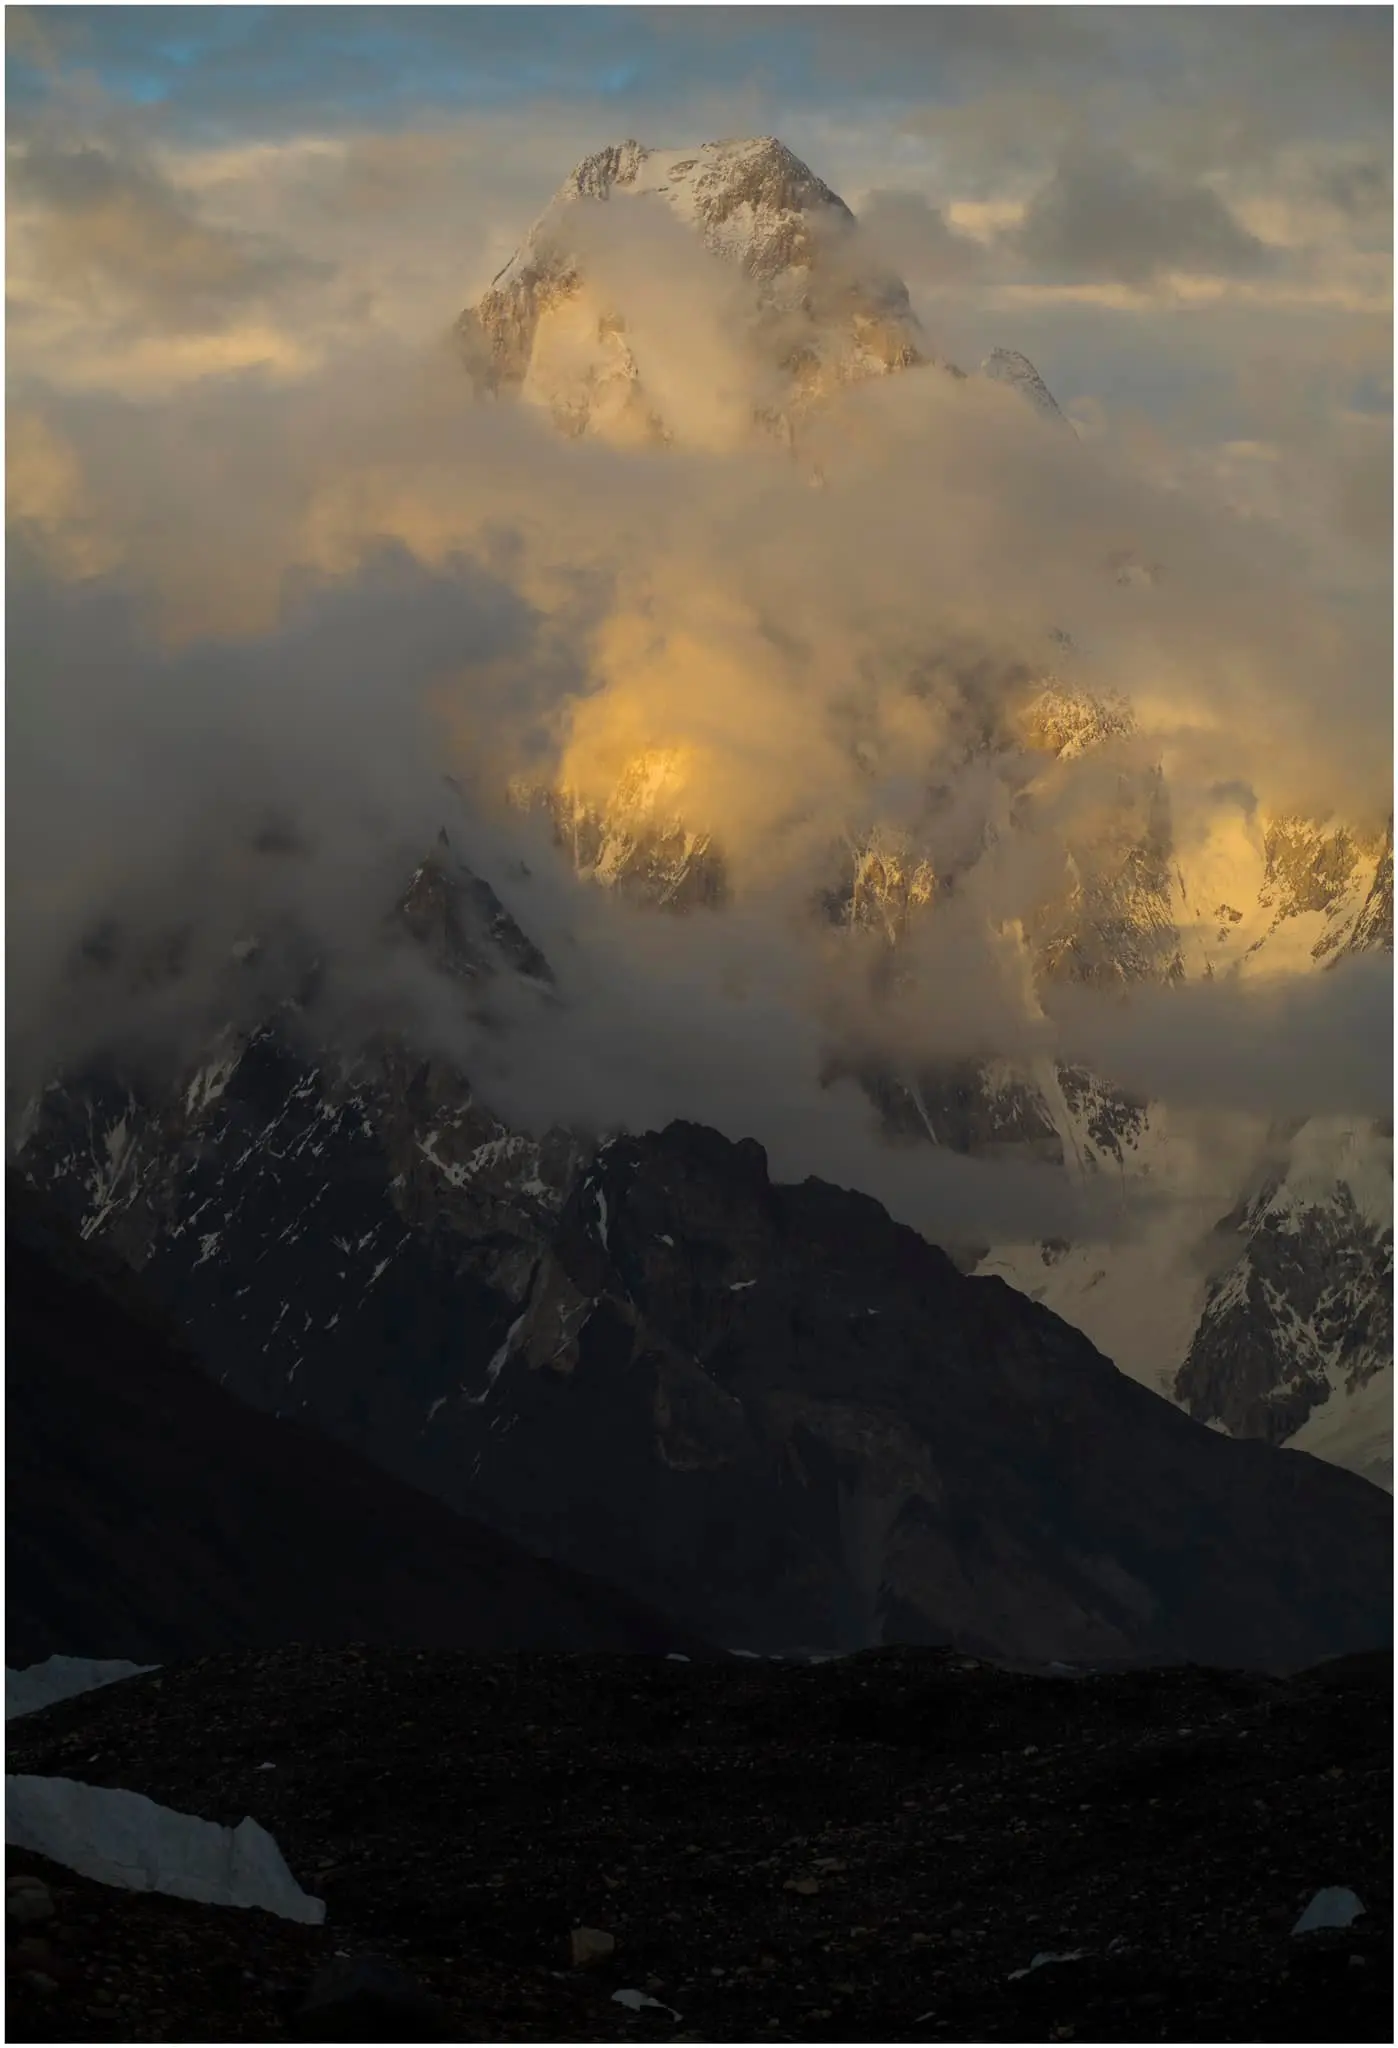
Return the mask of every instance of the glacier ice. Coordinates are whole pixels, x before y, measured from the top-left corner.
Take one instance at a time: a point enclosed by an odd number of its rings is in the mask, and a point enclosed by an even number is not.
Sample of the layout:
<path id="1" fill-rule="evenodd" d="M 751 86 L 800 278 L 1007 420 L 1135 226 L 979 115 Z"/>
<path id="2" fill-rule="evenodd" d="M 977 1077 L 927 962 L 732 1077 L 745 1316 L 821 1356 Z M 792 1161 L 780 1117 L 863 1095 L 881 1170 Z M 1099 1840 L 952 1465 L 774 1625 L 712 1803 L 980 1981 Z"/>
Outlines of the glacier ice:
<path id="1" fill-rule="evenodd" d="M 1331 1886 L 1317 1891 L 1292 1929 L 1293 1936 L 1328 1928 L 1346 1928 L 1365 1913 L 1366 1909 L 1357 1894 L 1347 1887 Z"/>
<path id="2" fill-rule="evenodd" d="M 6 1669 L 6 1720 L 37 1711 L 49 1705 L 133 1676 L 145 1674 L 159 1669 L 158 1665 L 142 1665 L 125 1660 L 90 1659 L 56 1655 L 43 1662 L 18 1670 Z"/>
<path id="3" fill-rule="evenodd" d="M 123 1789 L 95 1786 L 60 1777 L 12 1775 L 6 1777 L 6 1846 L 26 1849 L 106 1885 L 134 1891 L 150 1891 L 209 1904 L 258 1908 L 302 1924 L 319 1925 L 325 1920 L 325 1904 L 301 1891 L 272 1836 L 250 1817 L 233 1829 L 159 1805 L 143 1795 Z"/>

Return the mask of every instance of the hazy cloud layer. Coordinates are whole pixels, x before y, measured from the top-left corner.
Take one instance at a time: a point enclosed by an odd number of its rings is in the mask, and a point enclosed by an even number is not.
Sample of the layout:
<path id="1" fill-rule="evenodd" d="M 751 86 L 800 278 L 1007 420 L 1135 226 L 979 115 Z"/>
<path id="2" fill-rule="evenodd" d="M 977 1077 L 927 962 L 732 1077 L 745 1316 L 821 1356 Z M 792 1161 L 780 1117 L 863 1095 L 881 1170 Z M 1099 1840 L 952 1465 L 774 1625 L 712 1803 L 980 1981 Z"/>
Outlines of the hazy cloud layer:
<path id="1" fill-rule="evenodd" d="M 778 452 L 638 453 L 562 443 L 526 409 L 471 408 L 460 387 L 400 356 L 346 364 L 312 390 L 228 389 L 157 406 L 54 406 L 45 431 L 65 451 L 85 533 L 111 550 L 104 574 L 75 577 L 62 496 L 19 530 L 11 615 L 12 1059 L 31 1078 L 77 1021 L 66 977 L 74 949 L 106 917 L 149 944 L 191 920 L 199 939 L 175 990 L 140 998 L 126 1028 L 190 1041 L 229 1000 L 227 958 L 237 939 L 287 919 L 310 935 L 344 1014 L 383 1021 L 386 995 L 516 1116 L 643 1124 L 685 1111 L 760 1137 L 780 1160 L 862 1181 L 930 1228 L 1042 1230 L 1064 1193 L 1045 1177 L 884 1153 L 860 1096 L 819 1082 L 840 1047 L 898 1062 L 1099 1051 L 1106 1071 L 1135 1086 L 1175 1028 L 1148 1003 L 1066 1036 L 1026 1006 L 1025 959 L 1009 934 L 1064 882 L 1069 852 L 1111 814 L 1119 777 L 1163 747 L 1186 813 L 1231 776 L 1275 801 L 1299 784 L 1356 791 L 1383 676 L 1354 666 L 1350 709 L 1315 697 L 1314 674 L 1335 672 L 1343 625 L 1281 586 L 1279 561 L 1132 475 L 1045 434 L 1011 393 L 916 372 L 860 394 L 818 436 L 824 492 Z M 981 704 L 1010 701 L 1046 671 L 1050 626 L 1066 616 L 1080 639 L 1079 679 L 1138 699 L 1147 737 L 1104 761 L 1021 764 L 1036 810 L 905 945 L 906 991 L 878 996 L 878 943 L 820 925 L 811 902 L 874 826 L 921 839 L 939 861 L 965 861 L 1007 790 L 1000 767 L 963 768 Z M 512 773 L 565 782 L 601 803 L 634 753 L 658 746 L 680 761 L 675 801 L 717 833 L 738 894 L 730 913 L 682 922 L 643 915 L 573 879 L 499 794 Z M 389 942 L 393 895 L 445 816 L 444 768 L 469 790 L 464 842 L 556 965 L 562 1009 L 522 998 L 509 1035 L 483 1034 L 448 989 L 433 990 Z M 1190 1073 L 1181 1100 L 1221 1102 L 1245 1066 L 1247 1111 L 1290 1106 L 1327 1025 L 1309 1025 L 1281 1070 L 1248 1058 L 1277 1021 L 1243 994 L 1216 1091 Z M 1161 591 L 1122 589 L 1102 566 L 1125 532 L 1172 565 Z M 264 817 L 292 820 L 303 855 L 256 860 L 248 845 Z M 941 772 L 955 796 L 927 821 L 927 788 Z M 210 495 L 188 468 L 193 446 L 223 487 Z M 1197 1035 L 1202 1069 L 1216 1016 Z"/>
<path id="2" fill-rule="evenodd" d="M 1080 995 L 1058 994 L 1052 1004 L 1060 1044 L 1067 1054 L 1110 1074 L 1123 1088 L 1185 1108 L 1299 1119 L 1309 1115 L 1391 1118 L 1393 1103 L 1393 971 L 1391 957 L 1379 954 L 1342 961 L 1328 973 L 1279 977 L 1256 986 L 1221 980 L 1137 993 L 1128 1008 L 1089 1004 Z"/>

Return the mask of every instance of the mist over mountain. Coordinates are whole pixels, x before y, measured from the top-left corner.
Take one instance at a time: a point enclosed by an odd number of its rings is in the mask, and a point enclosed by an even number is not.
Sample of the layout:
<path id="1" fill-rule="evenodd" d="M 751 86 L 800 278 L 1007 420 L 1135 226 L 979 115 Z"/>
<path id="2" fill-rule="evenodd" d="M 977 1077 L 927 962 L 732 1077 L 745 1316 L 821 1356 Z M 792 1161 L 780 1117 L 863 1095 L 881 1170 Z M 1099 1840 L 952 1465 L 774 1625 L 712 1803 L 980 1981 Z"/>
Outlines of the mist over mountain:
<path id="1" fill-rule="evenodd" d="M 11 1748 L 8 2016 L 28 2038 L 1390 2039 L 1393 1289 L 1392 19 L 1374 9 L 73 7 L 6 13 L 7 1438 Z"/>
<path id="2" fill-rule="evenodd" d="M 195 1321 L 240 1311 L 259 1403 L 326 1419 L 288 1336 L 332 1333 L 402 1258 L 405 1290 L 361 1355 L 381 1391 L 415 1261 L 441 1253 L 479 1296 L 478 1343 L 495 1359 L 527 1305 L 543 1247 L 603 1139 L 686 1119 L 765 1146 L 775 1177 L 859 1187 L 975 1270 L 997 1273 L 1080 1327 L 1122 1369 L 1225 1432 L 1305 1445 L 1382 1478 L 1391 1398 L 1391 836 L 1384 634 L 1300 576 L 1281 536 L 1165 486 L 1127 452 L 1078 437 L 1009 332 L 972 376 L 954 368 L 854 212 L 782 143 L 765 139 L 662 150 L 621 142 L 585 159 L 431 361 L 349 348 L 304 389 L 228 382 L 156 402 L 36 399 L 27 420 L 33 487 L 16 524 L 10 622 L 19 714 L 14 741 L 10 1152 L 92 1234 L 107 1237 Z M 453 1350 L 446 1295 L 419 1385 L 386 1390 L 388 1461 L 416 1463 L 446 1404 L 493 1398 Z M 269 1192 L 290 1158 L 336 1161 L 293 1216 Z M 313 1257 L 327 1289 L 324 1315 L 299 1301 Z"/>

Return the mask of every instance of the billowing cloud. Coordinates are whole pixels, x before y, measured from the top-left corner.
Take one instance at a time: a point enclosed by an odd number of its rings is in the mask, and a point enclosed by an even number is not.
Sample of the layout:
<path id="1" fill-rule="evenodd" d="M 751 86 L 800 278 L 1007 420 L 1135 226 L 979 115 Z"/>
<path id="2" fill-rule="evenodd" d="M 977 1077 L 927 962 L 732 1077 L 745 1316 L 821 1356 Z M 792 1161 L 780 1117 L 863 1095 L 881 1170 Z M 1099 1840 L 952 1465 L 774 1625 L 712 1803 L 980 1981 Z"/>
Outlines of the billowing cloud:
<path id="1" fill-rule="evenodd" d="M 37 140 L 10 153 L 9 204 L 30 212 L 32 262 L 48 283 L 66 295 L 89 303 L 95 294 L 114 298 L 124 313 L 166 330 L 219 328 L 289 286 L 325 276 L 325 267 L 275 239 L 208 222 L 153 162 L 136 150 L 89 144 L 69 146 Z"/>
<path id="2" fill-rule="evenodd" d="M 1239 224 L 1220 195 L 1208 185 L 1140 167 L 1123 152 L 1076 143 L 1065 150 L 1051 179 L 1034 194 L 1012 239 L 1015 251 L 1041 272 L 1069 281 L 1116 282 L 1141 288 L 1174 271 L 1207 276 L 1254 276 L 1267 268 L 1268 248 Z"/>
<path id="3" fill-rule="evenodd" d="M 1315 175 L 1315 187 L 1320 197 L 1345 215 L 1354 217 L 1391 216 L 1393 204 L 1393 173 L 1391 155 L 1387 160 L 1377 154 L 1318 166 Z"/>
<path id="4" fill-rule="evenodd" d="M 1312 1115 L 1391 1118 L 1393 1106 L 1393 971 L 1390 957 L 1373 954 L 1342 961 L 1328 973 L 1277 977 L 1263 982 L 1216 980 L 1138 991 L 1127 1005 L 1090 1004 L 1077 993 L 1058 991 L 1053 1006 L 1062 1049 L 1139 1095 L 1187 1108 L 1298 1119 Z"/>
<path id="5" fill-rule="evenodd" d="M 924 194 L 907 190 L 877 188 L 868 195 L 860 209 L 860 224 L 867 241 L 880 258 L 915 291 L 963 283 L 980 271 L 985 261 L 984 245 L 950 225 L 941 209 L 931 204 Z"/>
<path id="6" fill-rule="evenodd" d="M 603 804 L 630 760 L 660 748 L 677 763 L 674 800 L 722 845 L 736 897 L 731 914 L 681 925 L 641 917 L 565 876 L 526 892 L 518 911 L 576 996 L 579 1036 L 542 1055 L 556 1012 L 523 1020 L 518 1055 L 490 1053 L 501 1087 L 522 1111 L 531 1087 L 576 1114 L 593 1072 L 596 1115 L 644 1117 L 683 1108 L 684 1073 L 716 1067 L 704 1045 L 731 1047 L 732 1073 L 704 1083 L 716 1117 L 766 1136 L 773 1062 L 785 1069 L 789 1127 L 823 1103 L 822 1058 L 839 1042 L 898 1059 L 1044 1052 L 1052 1042 L 1025 1002 L 1023 949 L 1006 936 L 1064 886 L 1071 852 L 1110 828 L 1120 781 L 1162 748 L 1203 787 L 1238 780 L 1276 804 L 1297 782 L 1356 796 L 1385 678 L 1318 600 L 1284 590 L 1281 559 L 1121 468 L 1044 433 L 1011 393 L 914 371 L 848 398 L 814 437 L 827 488 L 815 492 L 781 449 L 636 451 L 562 442 L 526 408 L 475 407 L 450 363 L 428 375 L 403 354 L 356 363 L 297 391 L 237 386 L 148 405 L 54 404 L 27 433 L 54 476 L 26 528 L 46 566 L 15 560 L 11 626 L 12 995 L 43 1045 L 73 1011 L 63 979 L 72 951 L 103 916 L 158 932 L 194 920 L 213 960 L 273 912 L 305 922 L 321 950 L 368 988 L 394 886 L 441 822 L 443 765 L 469 789 L 481 861 L 498 874 L 550 865 L 500 794 L 521 771 Z M 876 826 L 962 878 L 957 895 L 908 938 L 909 990 L 877 996 L 878 944 L 824 926 L 810 906 Z M 1080 685 L 1136 699 L 1141 737 L 1079 762 L 976 752 L 978 732 L 1032 698 L 1053 665 L 1051 626 L 1073 624 Z M 291 816 L 314 859 L 250 864 L 247 836 L 263 815 Z M 1123 589 L 1103 567 L 1125 535 L 1171 570 L 1159 589 Z M 615 1057 L 641 1018 L 669 1043 L 664 1058 Z M 111 549 L 102 573 L 53 547 L 72 531 Z M 1035 799 L 995 854 L 981 848 L 1018 793 Z M 1352 709 L 1315 689 L 1348 668 Z M 222 489 L 208 493 L 188 462 L 197 445 Z"/>

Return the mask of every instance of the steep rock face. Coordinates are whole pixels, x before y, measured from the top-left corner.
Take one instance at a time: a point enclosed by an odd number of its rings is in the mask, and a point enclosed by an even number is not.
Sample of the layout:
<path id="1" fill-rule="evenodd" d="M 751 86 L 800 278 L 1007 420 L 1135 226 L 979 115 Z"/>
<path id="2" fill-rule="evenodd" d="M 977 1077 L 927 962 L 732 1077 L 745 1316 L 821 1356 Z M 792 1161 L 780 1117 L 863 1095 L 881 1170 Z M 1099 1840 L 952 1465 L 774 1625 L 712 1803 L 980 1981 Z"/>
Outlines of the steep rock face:
<path id="1" fill-rule="evenodd" d="M 313 1425 L 525 1546 L 593 1574 L 734 1648 L 830 1650 L 889 1640 L 942 1641 L 1029 1660 L 1177 1656 L 1287 1662 L 1372 1640 L 1385 1607 L 1387 1504 L 1363 1483 L 1298 1456 L 1225 1441 L 1124 1378 L 1071 1328 L 995 1281 L 972 1280 L 866 1198 L 823 1186 L 771 1187 L 760 1148 L 689 1126 L 553 1161 L 507 1134 L 464 1139 L 432 1093 L 322 1075 L 270 1030 L 247 1045 L 214 1099 L 144 1156 L 118 1219 L 104 1190 L 101 1233 L 142 1262 L 142 1284 L 180 1319 L 227 1392 Z M 52 1184 L 81 1210 L 92 1191 L 59 1171 Z"/>
<path id="2" fill-rule="evenodd" d="M 1045 910 L 1033 933 L 1041 978 L 1109 988 L 1180 979 L 1184 971 L 1175 911 L 1169 804 L 1163 776 L 1158 771 L 1122 784 L 1119 804 L 1108 826 L 1083 847 L 1070 849 L 1071 883 L 1062 899 Z"/>
<path id="3" fill-rule="evenodd" d="M 416 940 L 438 968 L 458 979 L 473 980 L 504 968 L 541 983 L 550 984 L 554 976 L 546 960 L 516 922 L 491 886 L 456 857 L 445 829 L 440 830 L 435 846 L 414 872 L 396 913 L 405 931 Z"/>
<path id="4" fill-rule="evenodd" d="M 996 1654 L 1067 1659 L 1141 1654 L 1286 1660 L 1386 1631 L 1388 1506 L 1363 1483 L 1303 1458 L 1221 1440 L 1120 1375 L 1073 1330 L 995 1281 L 972 1280 L 868 1199 L 812 1181 L 789 1189 L 770 1184 L 760 1147 L 678 1124 L 661 1134 L 607 1144 L 573 1190 L 480 1406 L 458 1400 L 442 1417 L 443 1435 L 489 1516 L 533 1547 L 566 1554 L 741 1648 L 853 1648 L 884 1640 L 952 1640 Z"/>
<path id="5" fill-rule="evenodd" d="M 88 1238 L 101 1240 L 129 1262 L 184 1326 L 208 1367 L 272 1413 L 311 1415 L 368 1452 L 416 1436 L 433 1402 L 455 1393 L 479 1352 L 488 1357 L 505 1333 L 547 1233 L 591 1145 L 561 1129 L 536 1139 L 511 1129 L 476 1100 L 465 1076 L 398 1039 L 379 1036 L 351 1055 L 319 1040 L 313 985 L 248 1028 L 224 1030 L 171 1086 L 109 1061 L 56 1078 L 26 1113 L 17 1165 Z M 444 833 L 398 903 L 397 923 L 466 1003 L 506 975 L 549 1001 L 550 969 L 492 890 L 455 858 Z M 385 1463 L 404 1470 L 390 1447 Z"/>
<path id="6" fill-rule="evenodd" d="M 1135 1100 L 1084 1071 L 1043 1068 L 1017 1077 L 1015 1118 L 1005 1119 L 1006 1079 L 994 1065 L 953 1079 L 957 1097 L 979 1097 L 974 1118 L 923 1117 L 941 1087 L 935 1076 L 883 1078 L 877 1099 L 902 1103 L 889 1129 L 985 1156 L 1005 1156 L 1007 1136 L 1028 1156 L 1059 1161 L 1070 1175 L 1112 1172 L 1126 1215 L 1139 1199 L 1140 1221 L 1121 1245 L 994 1247 L 982 1254 L 980 1270 L 999 1274 L 1083 1328 L 1120 1366 L 1222 1429 L 1308 1447 L 1390 1486 L 1392 1473 L 1389 1349 L 1392 1223 L 1392 1132 L 1374 1125 L 1310 1119 L 1288 1141 L 1289 1161 L 1261 1187 L 1242 1187 L 1228 1212 L 1186 1244 L 1167 1220 L 1149 1215 L 1152 1192 L 1178 1182 L 1189 1157 L 1162 1106 Z M 1030 935 L 1039 984 L 1058 976 L 1127 989 L 1134 982 L 1328 969 L 1362 951 L 1392 951 L 1391 832 L 1370 839 L 1330 820 L 1274 819 L 1263 832 L 1255 872 L 1240 875 L 1236 903 L 1204 895 L 1206 882 L 1181 865 L 1171 840 L 1167 791 L 1157 777 L 1126 785 L 1117 825 L 1083 856 L 1074 888 L 1047 908 Z M 1062 759 L 1130 736 L 1125 708 L 1063 705 L 1052 688 L 1030 708 L 1036 737 Z"/>
<path id="7" fill-rule="evenodd" d="M 1055 676 L 1047 679 L 1021 712 L 1018 727 L 1031 748 L 1068 762 L 1112 741 L 1129 738 L 1135 731 L 1134 717 L 1127 702 L 1118 695 L 1103 697 L 1067 686 Z"/>
<path id="8" fill-rule="evenodd" d="M 1375 1123 L 1311 1118 L 1291 1134 L 1283 1163 L 1218 1223 L 1208 1252 L 1212 1278 L 1184 1360 L 1169 1390 L 1194 1414 L 1232 1432 L 1304 1446 L 1392 1487 L 1392 1131 Z M 1245 965 L 1285 946 L 1326 970 L 1365 951 L 1392 952 L 1392 823 L 1379 843 L 1306 818 L 1276 820 L 1265 835 L 1265 874 L 1257 905 L 1266 926 L 1247 950 Z"/>
<path id="9" fill-rule="evenodd" d="M 1371 1425 L 1343 1459 L 1382 1483 L 1392 1485 L 1391 1413 L 1393 1340 L 1392 1144 L 1379 1130 L 1312 1118 L 1293 1138 L 1287 1164 L 1216 1228 L 1221 1247 L 1237 1246 L 1223 1275 L 1214 1282 L 1173 1392 L 1192 1414 L 1238 1435 L 1285 1443 L 1307 1429 L 1323 1443 L 1322 1427 L 1341 1411 L 1360 1401 Z M 1371 1412 L 1385 1387 L 1390 1414 L 1386 1433 Z"/>
<path id="10" fill-rule="evenodd" d="M 1305 947 L 1313 961 L 1327 966 L 1356 951 L 1393 950 L 1392 887 L 1392 819 L 1380 839 L 1356 833 L 1345 824 L 1287 815 L 1270 822 L 1264 840 L 1265 871 L 1255 902 L 1266 923 L 1247 948 L 1248 958 L 1289 946 L 1294 953 Z"/>
<path id="11" fill-rule="evenodd" d="M 539 1144 L 511 1132 L 474 1104 L 461 1078 L 388 1049 L 348 1067 L 318 1060 L 275 1022 L 230 1050 L 218 1069 L 201 1068 L 173 1104 L 95 1076 L 74 1076 L 50 1094 L 23 1159 L 24 1170 L 92 1236 L 101 1236 L 132 1262 L 188 1329 L 195 1346 L 219 1374 L 235 1373 L 239 1390 L 274 1412 L 318 1411 L 322 1398 L 364 1427 L 360 1443 L 418 1422 L 432 1398 L 455 1390 L 474 1348 L 495 1342 L 508 1323 L 512 1280 L 528 1270 L 534 1241 L 573 1166 L 573 1140 Z M 373 1361 L 368 1379 L 341 1370 L 350 1333 L 356 1356 Z"/>
<path id="12" fill-rule="evenodd" d="M 114 1255 L 82 1240 L 13 1174 L 7 1184 L 7 1663 L 20 1666 L 79 1647 L 90 1655 L 155 1661 L 306 1641 L 440 1648 L 670 1651 L 699 1647 L 678 1641 L 672 1624 L 601 1585 L 534 1557 L 311 1431 L 260 1414 L 211 1383 L 147 1290 Z"/>
<path id="13" fill-rule="evenodd" d="M 1138 764 L 1134 718 L 1122 699 L 1094 695 L 1075 686 L 1067 660 L 1038 680 L 1011 675 L 980 708 L 981 728 L 969 741 L 967 767 L 972 774 L 993 766 L 1010 801 L 1001 815 L 987 817 L 981 836 L 939 873 L 916 841 L 878 833 L 857 850 L 824 906 L 835 922 L 879 937 L 887 949 L 874 978 L 894 985 L 902 974 L 900 948 L 920 918 L 933 917 L 982 859 L 994 861 L 1001 841 L 1033 825 L 1033 779 L 1049 763 L 1070 763 L 1100 752 L 1113 761 L 1115 798 L 1095 811 L 1093 829 L 1071 845 L 1061 881 L 1045 893 L 1021 934 L 1026 980 L 1040 990 L 1060 981 L 1124 992 L 1136 983 L 1176 982 L 1183 974 L 1177 878 L 1173 863 L 1168 792 L 1159 771 Z M 1126 1170 L 1145 1133 L 1148 1107 L 1095 1075 L 1045 1059 L 1021 1066 L 1005 1060 L 933 1062 L 898 1069 L 831 1060 L 830 1076 L 854 1071 L 878 1113 L 884 1134 L 896 1142 L 928 1142 L 979 1158 L 1047 1161 L 1075 1174 Z"/>
<path id="14" fill-rule="evenodd" d="M 748 421 L 787 433 L 809 403 L 841 384 L 922 362 L 927 348 L 900 279 L 881 273 L 864 258 L 854 218 L 842 201 L 778 140 L 764 138 L 706 143 L 689 149 L 653 149 L 632 141 L 602 149 L 578 166 L 478 305 L 461 315 L 457 332 L 465 360 L 479 390 L 522 394 L 544 406 L 563 432 L 660 441 L 687 436 L 691 424 L 646 366 L 647 342 L 636 313 L 646 284 L 610 276 L 603 247 L 609 224 L 596 215 L 601 207 L 658 207 L 696 236 L 710 255 L 742 276 L 749 289 L 740 333 L 730 337 L 752 376 Z"/>
<path id="15" fill-rule="evenodd" d="M 1390 817 L 1375 867 L 1373 878 L 1351 928 L 1343 941 L 1345 952 L 1354 953 L 1382 950 L 1392 955 L 1394 948 L 1393 864 L 1393 821 Z"/>
<path id="16" fill-rule="evenodd" d="M 930 1064 L 913 1072 L 896 1072 L 872 1063 L 851 1069 L 832 1061 L 827 1077 L 833 1081 L 849 1071 L 860 1082 L 878 1114 L 883 1133 L 892 1143 L 927 1142 L 978 1158 L 1029 1158 L 1056 1165 L 1064 1164 L 1064 1142 L 1034 1076 L 1023 1074 L 1005 1062 L 984 1063 L 965 1060 Z"/>
<path id="17" fill-rule="evenodd" d="M 308 1019 L 293 1004 L 261 1027 L 224 1033 L 168 1092 L 109 1071 L 67 1076 L 30 1111 L 23 1169 L 62 1200 L 83 1229 L 117 1245 L 187 1318 L 198 1346 L 270 1409 L 326 1414 L 358 1444 L 406 1445 L 395 1468 L 416 1475 L 433 1455 L 429 1419 L 464 1386 L 482 1390 L 467 1354 L 497 1355 L 526 1295 L 544 1236 L 592 1150 L 586 1139 L 558 1131 L 541 1141 L 508 1129 L 447 1066 L 385 1041 L 351 1061 L 317 1047 Z M 1222 1430 L 1299 1443 L 1388 1484 L 1391 1468 L 1390 1374 L 1383 1360 L 1391 1237 L 1391 1139 L 1383 1132 L 1306 1126 L 1293 1141 L 1308 1157 L 1281 1189 L 1248 1190 L 1202 1248 L 1214 1280 L 1202 1281 L 1200 1246 L 1144 1243 L 957 1247 L 959 1261 L 999 1275 L 1080 1326 L 1123 1367 Z M 1073 1176 L 1109 1174 L 1127 1203 L 1169 1179 L 1173 1144 L 1168 1117 L 1079 1068 L 962 1062 L 856 1070 L 891 1142 L 936 1144 L 979 1157 L 1048 1161 Z M 550 969 L 496 895 L 457 861 L 445 837 L 416 871 L 398 909 L 403 928 L 467 993 L 505 972 L 547 993 Z M 855 851 L 823 914 L 881 940 L 893 973 L 912 920 L 935 911 L 940 882 L 916 850 L 884 836 Z M 1383 864 L 1337 863 L 1329 836 L 1318 835 L 1319 876 L 1292 867 L 1288 893 L 1278 898 L 1280 860 L 1269 855 L 1262 904 L 1241 925 L 1277 944 L 1297 930 L 1307 946 L 1383 895 Z M 609 850 L 631 849 L 610 878 L 645 902 L 672 908 L 722 905 L 723 867 L 712 845 L 628 837 L 619 812 Z M 1052 721 L 1057 693 L 1034 711 L 1048 744 L 1070 749 L 1114 742 L 1126 715 L 1108 704 Z M 361 1324 L 404 1361 L 362 1376 L 342 1370 L 346 1329 Z M 1118 972 L 1142 949 L 1160 899 L 1147 888 L 1128 906 Z"/>
<path id="18" fill-rule="evenodd" d="M 721 907 L 729 895 L 725 861 L 711 834 L 688 823 L 674 800 L 675 760 L 671 750 L 653 749 L 633 759 L 605 803 L 588 803 L 577 791 L 517 784 L 511 795 L 520 809 L 541 809 L 549 820 L 554 842 L 580 876 L 616 891 L 638 906 L 674 911 Z"/>

